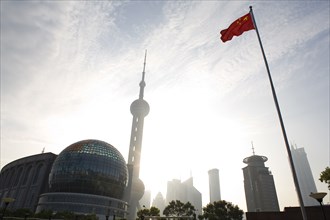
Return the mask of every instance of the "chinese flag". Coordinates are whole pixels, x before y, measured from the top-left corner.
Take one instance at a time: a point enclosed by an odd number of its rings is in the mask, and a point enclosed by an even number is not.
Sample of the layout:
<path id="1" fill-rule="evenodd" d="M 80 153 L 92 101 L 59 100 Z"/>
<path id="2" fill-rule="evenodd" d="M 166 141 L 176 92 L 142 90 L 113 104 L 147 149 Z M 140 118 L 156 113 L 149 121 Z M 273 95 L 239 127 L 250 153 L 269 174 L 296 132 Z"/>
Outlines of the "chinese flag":
<path id="1" fill-rule="evenodd" d="M 240 36 L 243 32 L 255 29 L 250 13 L 247 14 L 239 18 L 232 23 L 228 28 L 221 31 L 220 32 L 221 36 L 220 39 L 224 42 L 231 40 L 233 37 L 234 36 Z"/>

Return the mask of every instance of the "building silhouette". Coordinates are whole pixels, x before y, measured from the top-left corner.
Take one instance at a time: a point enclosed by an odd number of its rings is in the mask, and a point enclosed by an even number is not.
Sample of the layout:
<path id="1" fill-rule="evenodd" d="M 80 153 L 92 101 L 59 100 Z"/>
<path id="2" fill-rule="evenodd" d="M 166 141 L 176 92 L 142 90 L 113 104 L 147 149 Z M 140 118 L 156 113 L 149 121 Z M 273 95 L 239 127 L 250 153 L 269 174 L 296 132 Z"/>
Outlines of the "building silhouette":
<path id="1" fill-rule="evenodd" d="M 221 199 L 220 188 L 219 171 L 218 169 L 212 169 L 208 171 L 209 179 L 209 189 L 210 199 L 210 203 L 212 203 L 216 201 L 220 201 Z"/>
<path id="2" fill-rule="evenodd" d="M 253 155 L 244 159 L 243 162 L 247 164 L 247 166 L 243 168 L 244 182 L 245 193 L 246 199 L 247 208 L 248 212 L 271 211 L 279 211 L 279 205 L 273 177 L 271 173 L 265 165 L 264 163 L 269 159 L 264 156 L 259 156 L 253 154 Z"/>
<path id="3" fill-rule="evenodd" d="M 202 195 L 193 185 L 193 178 L 191 177 L 182 183 L 180 180 L 175 179 L 171 181 L 168 181 L 167 185 L 166 204 L 167 206 L 171 201 L 175 200 L 179 200 L 184 203 L 189 202 L 194 206 L 196 210 L 196 214 L 202 214 Z"/>
<path id="4" fill-rule="evenodd" d="M 5 198 L 13 198 L 16 200 L 9 204 L 8 208 L 12 209 L 16 209 L 23 208 L 33 211 L 36 209 L 39 195 L 49 191 L 48 182 L 48 177 L 53 163 L 57 156 L 52 153 L 43 153 L 22 158 L 21 158 L 10 163 L 3 167 L 0 174 L 0 207 L 4 207 L 3 200 Z"/>
<path id="5" fill-rule="evenodd" d="M 160 216 L 163 216 L 163 212 L 166 206 L 165 200 L 162 194 L 160 193 L 162 192 L 158 192 L 154 199 L 152 203 L 152 206 L 157 207 L 160 211 Z"/>
<path id="6" fill-rule="evenodd" d="M 141 153 L 143 132 L 144 121 L 144 117 L 148 115 L 150 108 L 148 103 L 143 99 L 144 95 L 144 89 L 146 85 L 145 80 L 145 73 L 146 59 L 147 51 L 145 52 L 144 65 L 142 75 L 142 79 L 139 85 L 140 89 L 139 94 L 139 98 L 132 103 L 130 107 L 131 114 L 133 115 L 130 143 L 129 149 L 128 162 L 129 179 L 128 186 L 126 192 L 125 198 L 129 204 L 127 220 L 135 220 L 138 209 L 141 209 L 141 205 L 138 201 L 142 198 L 145 189 L 144 184 L 140 178 L 139 179 Z"/>
<path id="7" fill-rule="evenodd" d="M 104 220 L 106 215 L 112 216 L 115 215 L 122 218 L 126 216 L 128 203 L 123 199 L 128 180 L 128 172 L 127 165 L 123 157 L 117 149 L 111 145 L 102 141 L 89 139 L 77 142 L 67 147 L 58 155 L 50 153 L 46 153 L 25 157 L 14 161 L 6 165 L 1 171 L 1 175 L 0 196 L 1 200 L 7 197 L 16 199 L 7 208 L 14 209 L 26 208 L 37 213 L 43 210 L 51 210 L 54 212 L 71 211 L 77 214 L 96 214 L 100 220 Z"/>
<path id="8" fill-rule="evenodd" d="M 309 196 L 312 191 L 313 193 L 317 192 L 317 190 L 313 176 L 308 160 L 307 155 L 305 152 L 304 148 L 299 148 L 292 146 L 291 147 L 292 156 L 296 171 L 300 189 L 304 205 L 307 206 L 315 206 L 320 204 L 314 199 Z"/>
<path id="9" fill-rule="evenodd" d="M 111 216 L 115 215 L 122 217 L 126 216 L 127 204 L 123 199 L 124 193 L 128 180 L 128 171 L 126 163 L 120 152 L 113 146 L 105 142 L 98 140 L 89 139 L 77 142 L 64 149 L 57 157 L 53 164 L 49 177 L 49 192 L 40 195 L 38 205 L 36 211 L 37 213 L 43 210 L 52 210 L 53 212 L 70 211 L 77 213 L 82 213 L 86 214 L 95 213 L 100 219 L 104 219 L 106 215 Z"/>
<path id="10" fill-rule="evenodd" d="M 139 203 L 141 204 L 142 208 L 148 208 L 148 210 L 151 206 L 151 191 L 149 190 L 145 190 L 143 197 L 140 199 Z"/>

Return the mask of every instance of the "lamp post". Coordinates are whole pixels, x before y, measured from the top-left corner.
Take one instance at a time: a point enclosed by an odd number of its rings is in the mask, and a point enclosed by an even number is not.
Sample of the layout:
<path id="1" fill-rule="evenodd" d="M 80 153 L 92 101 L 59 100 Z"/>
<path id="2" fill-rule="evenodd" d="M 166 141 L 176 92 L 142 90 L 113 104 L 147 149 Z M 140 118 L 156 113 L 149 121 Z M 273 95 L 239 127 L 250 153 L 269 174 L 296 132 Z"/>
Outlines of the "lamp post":
<path id="1" fill-rule="evenodd" d="M 110 210 L 110 208 L 108 208 L 106 214 L 105 218 L 106 216 L 106 220 L 109 220 Z"/>
<path id="2" fill-rule="evenodd" d="M 15 199 L 9 197 L 5 197 L 5 199 L 4 197 L 2 201 L 5 203 L 3 204 L 5 204 L 2 215 L 1 216 L 1 220 L 2 220 L 5 214 L 5 212 L 7 208 L 7 207 L 9 204 L 10 203 L 15 201 Z"/>
<path id="3" fill-rule="evenodd" d="M 318 192 L 316 193 L 311 193 L 309 196 L 317 200 L 320 204 L 324 218 L 324 220 L 326 220 L 326 217 L 322 202 L 324 197 L 328 194 L 324 192 Z"/>

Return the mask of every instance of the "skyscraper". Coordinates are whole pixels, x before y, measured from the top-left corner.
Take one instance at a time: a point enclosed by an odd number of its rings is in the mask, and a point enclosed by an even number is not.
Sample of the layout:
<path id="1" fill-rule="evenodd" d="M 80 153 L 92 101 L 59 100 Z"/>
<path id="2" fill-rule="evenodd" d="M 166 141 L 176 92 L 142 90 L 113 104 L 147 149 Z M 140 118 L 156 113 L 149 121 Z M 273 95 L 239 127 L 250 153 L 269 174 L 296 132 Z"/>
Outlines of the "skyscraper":
<path id="1" fill-rule="evenodd" d="M 163 212 L 166 206 L 164 197 L 163 196 L 161 193 L 162 192 L 158 192 L 152 203 L 152 206 L 157 207 L 160 211 L 160 215 L 163 216 Z"/>
<path id="2" fill-rule="evenodd" d="M 151 191 L 149 190 L 145 190 L 143 197 L 141 198 L 139 202 L 142 207 L 143 208 L 147 208 L 148 210 L 151 206 Z"/>
<path id="3" fill-rule="evenodd" d="M 142 144 L 143 129 L 144 123 L 144 117 L 148 115 L 150 108 L 148 103 L 143 99 L 144 93 L 144 88 L 146 84 L 144 80 L 145 78 L 145 74 L 146 58 L 147 52 L 145 52 L 144 65 L 142 75 L 142 79 L 139 85 L 140 87 L 139 98 L 131 103 L 130 110 L 133 116 L 130 144 L 129 150 L 128 161 L 129 180 L 127 189 L 126 194 L 126 200 L 129 204 L 128 214 L 127 219 L 132 220 L 136 219 L 137 208 L 141 208 L 139 201 L 142 197 L 144 193 L 144 185 L 142 181 L 139 177 L 140 167 L 140 160 Z"/>
<path id="4" fill-rule="evenodd" d="M 300 188 L 301 193 L 303 200 L 305 206 L 310 206 L 319 205 L 317 201 L 309 196 L 311 192 L 315 193 L 317 191 L 315 183 L 309 163 L 304 148 L 295 148 L 291 145 L 291 150 L 294 163 Z"/>
<path id="5" fill-rule="evenodd" d="M 210 203 L 212 203 L 216 201 L 220 201 L 221 200 L 220 189 L 219 172 L 219 170 L 217 169 L 212 169 L 208 171 L 209 179 L 209 189 L 210 199 Z"/>
<path id="6" fill-rule="evenodd" d="M 202 214 L 202 195 L 193 185 L 193 179 L 191 176 L 189 179 L 183 182 L 179 180 L 175 179 L 171 181 L 168 181 L 167 187 L 166 204 L 167 205 L 173 200 L 179 200 L 184 203 L 189 202 L 194 206 L 196 210 L 196 214 Z"/>
<path id="7" fill-rule="evenodd" d="M 264 156 L 253 155 L 246 158 L 242 161 L 248 165 L 243 168 L 244 182 L 245 193 L 248 212 L 265 211 L 279 211 L 279 206 L 275 186 L 273 177 L 271 173 L 265 165 L 264 163 L 269 159 Z"/>

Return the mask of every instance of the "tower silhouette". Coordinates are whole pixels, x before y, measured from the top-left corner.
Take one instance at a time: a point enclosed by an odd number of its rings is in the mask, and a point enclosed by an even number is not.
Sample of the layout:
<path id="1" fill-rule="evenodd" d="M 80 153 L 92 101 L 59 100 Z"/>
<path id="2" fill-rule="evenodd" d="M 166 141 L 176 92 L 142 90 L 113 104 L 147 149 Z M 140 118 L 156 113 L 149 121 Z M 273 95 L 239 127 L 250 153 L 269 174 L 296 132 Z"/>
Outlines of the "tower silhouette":
<path id="1" fill-rule="evenodd" d="M 298 148 L 295 144 L 295 146 L 291 145 L 291 150 L 294 163 L 299 183 L 303 201 L 305 206 L 314 206 L 319 205 L 317 201 L 309 196 L 311 192 L 317 192 L 316 184 L 315 183 L 310 165 L 308 161 L 307 155 L 304 149 L 305 148 Z"/>
<path id="2" fill-rule="evenodd" d="M 244 182 L 245 193 L 248 212 L 269 211 L 279 211 L 279 207 L 275 185 L 274 181 L 273 176 L 264 163 L 269 159 L 264 156 L 255 155 L 254 150 L 253 143 L 252 145 L 253 155 L 244 159 L 243 162 L 248 165 L 243 168 Z"/>
<path id="3" fill-rule="evenodd" d="M 145 51 L 144 66 L 143 65 L 142 79 L 139 85 L 140 86 L 139 97 L 137 100 L 133 101 L 130 107 L 131 114 L 133 115 L 130 143 L 128 159 L 128 163 L 129 179 L 126 194 L 126 201 L 128 201 L 128 219 L 131 220 L 137 219 L 136 218 L 137 209 L 141 207 L 140 206 L 139 201 L 143 196 L 145 187 L 142 181 L 139 177 L 141 152 L 143 132 L 144 121 L 144 117 L 148 115 L 150 108 L 148 103 L 143 99 L 144 95 L 144 88 L 146 85 L 145 80 L 145 71 L 147 51 Z"/>
<path id="4" fill-rule="evenodd" d="M 219 170 L 215 168 L 208 171 L 209 179 L 209 189 L 210 203 L 212 203 L 216 201 L 220 201 L 221 200 L 220 189 L 219 171 Z"/>

